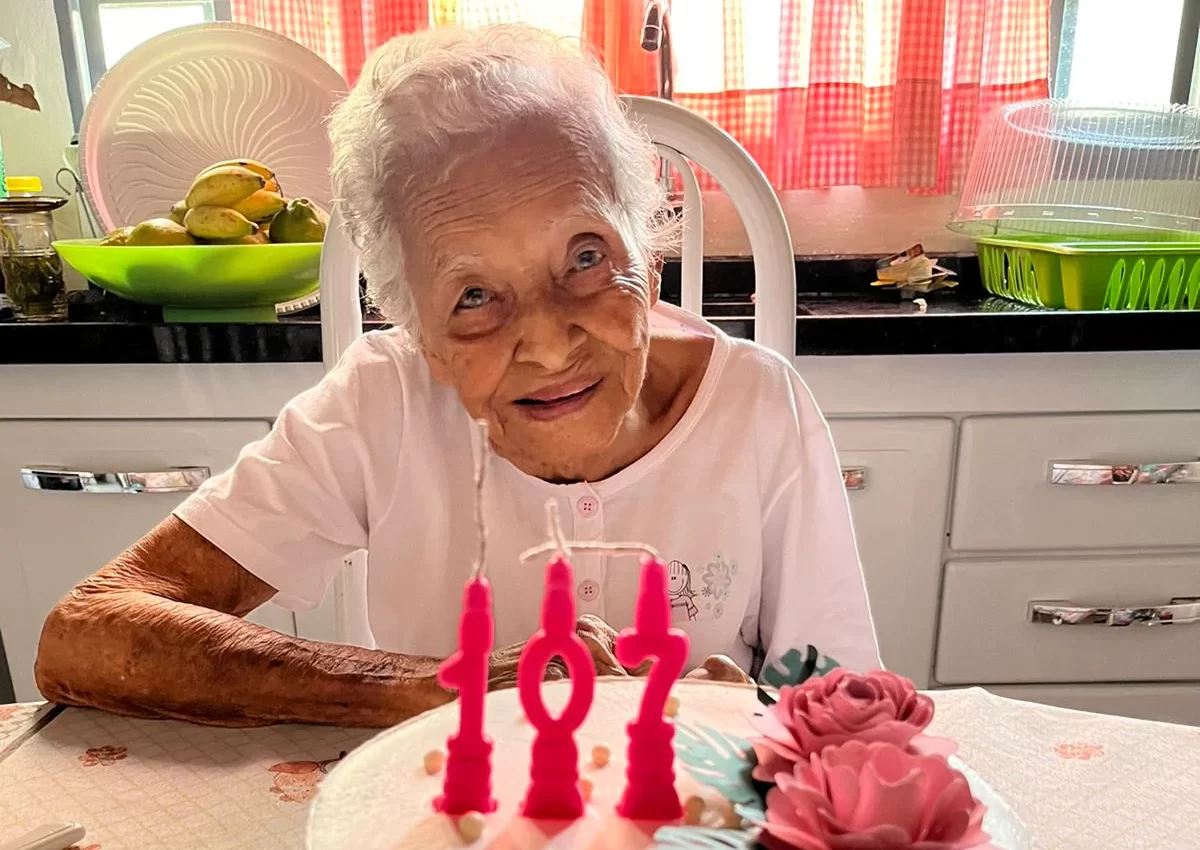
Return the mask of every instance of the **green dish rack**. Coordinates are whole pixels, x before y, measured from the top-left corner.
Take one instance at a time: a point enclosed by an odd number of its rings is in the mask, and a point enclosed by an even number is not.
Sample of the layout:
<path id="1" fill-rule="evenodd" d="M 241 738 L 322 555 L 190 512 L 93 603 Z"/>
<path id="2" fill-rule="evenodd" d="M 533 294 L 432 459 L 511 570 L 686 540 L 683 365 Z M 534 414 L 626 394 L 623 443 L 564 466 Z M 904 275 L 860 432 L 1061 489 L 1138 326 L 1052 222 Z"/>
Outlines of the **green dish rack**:
<path id="1" fill-rule="evenodd" d="M 1067 240 L 1054 236 L 976 237 L 984 287 L 989 293 L 1035 306 L 1080 311 L 1120 310 L 1200 310 L 1200 234 L 1188 234 L 1190 241 Z"/>

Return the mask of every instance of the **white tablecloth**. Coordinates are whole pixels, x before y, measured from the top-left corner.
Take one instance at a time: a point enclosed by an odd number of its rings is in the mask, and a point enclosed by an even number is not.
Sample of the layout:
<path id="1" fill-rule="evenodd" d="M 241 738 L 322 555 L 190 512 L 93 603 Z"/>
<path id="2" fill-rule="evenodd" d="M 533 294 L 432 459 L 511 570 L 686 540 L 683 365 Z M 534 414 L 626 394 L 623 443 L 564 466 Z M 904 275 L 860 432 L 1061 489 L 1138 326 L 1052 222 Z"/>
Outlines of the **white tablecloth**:
<path id="1" fill-rule="evenodd" d="M 7 839 L 48 821 L 79 821 L 89 829 L 83 850 L 200 850 L 302 850 L 306 809 L 323 775 L 339 756 L 369 738 L 372 732 L 320 727 L 284 726 L 247 730 L 220 730 L 168 721 L 137 721 L 91 711 L 67 709 L 30 735 L 41 715 L 37 707 L 0 707 L 0 839 Z M 931 733 L 958 740 L 960 756 L 1000 794 L 1031 829 L 1038 850 L 1189 850 L 1200 847 L 1200 729 L 1080 713 L 999 698 L 977 689 L 933 693 L 938 712 Z"/>

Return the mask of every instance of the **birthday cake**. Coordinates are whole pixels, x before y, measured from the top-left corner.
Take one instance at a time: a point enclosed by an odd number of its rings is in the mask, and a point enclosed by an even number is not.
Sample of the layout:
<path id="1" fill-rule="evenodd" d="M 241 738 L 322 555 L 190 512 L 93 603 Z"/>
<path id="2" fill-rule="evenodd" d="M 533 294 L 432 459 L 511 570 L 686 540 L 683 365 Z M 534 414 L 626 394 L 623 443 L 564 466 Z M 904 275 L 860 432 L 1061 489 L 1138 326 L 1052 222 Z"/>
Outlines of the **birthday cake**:
<path id="1" fill-rule="evenodd" d="M 526 717 L 516 690 L 493 692 L 486 697 L 486 729 L 495 746 L 491 753 L 491 787 L 497 808 L 484 815 L 471 814 L 472 829 L 463 830 L 463 818 L 440 813 L 434 803 L 444 791 L 445 770 L 438 756 L 461 722 L 457 703 L 431 711 L 381 734 L 346 758 L 325 780 L 309 817 L 308 850 L 435 850 L 468 846 L 518 850 L 680 848 L 796 847 L 805 850 L 835 850 L 842 847 L 919 847 L 931 850 L 1026 850 L 1031 844 L 1023 826 L 985 784 L 945 755 L 945 743 L 922 734 L 932 715 L 932 703 L 898 677 L 875 680 L 834 671 L 823 684 L 816 680 L 774 695 L 781 701 L 769 708 L 753 686 L 682 680 L 673 684 L 675 790 L 684 814 L 672 823 L 632 821 L 616 814 L 628 782 L 628 725 L 638 714 L 646 688 L 645 678 L 598 678 L 590 711 L 574 735 L 579 757 L 579 786 L 586 803 L 582 816 L 568 821 L 536 820 L 520 814 L 530 787 L 531 756 L 537 731 Z M 568 703 L 572 682 L 547 682 L 541 690 L 547 710 L 558 712 Z M 841 839 L 873 830 L 880 843 L 849 843 Z M 805 748 L 820 754 L 802 758 Z"/>

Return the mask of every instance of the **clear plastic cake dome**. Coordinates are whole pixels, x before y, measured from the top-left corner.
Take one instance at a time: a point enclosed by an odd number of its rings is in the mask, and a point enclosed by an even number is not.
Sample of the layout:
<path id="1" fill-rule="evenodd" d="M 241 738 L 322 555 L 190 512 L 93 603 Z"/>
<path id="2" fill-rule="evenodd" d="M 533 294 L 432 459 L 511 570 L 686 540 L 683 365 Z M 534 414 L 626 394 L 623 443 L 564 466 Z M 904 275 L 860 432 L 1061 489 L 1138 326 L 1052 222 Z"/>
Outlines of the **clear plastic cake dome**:
<path id="1" fill-rule="evenodd" d="M 1200 240 L 1200 109 L 1187 106 L 1098 106 L 1060 100 L 1037 100 L 1008 105 L 990 114 L 981 127 L 960 201 L 948 228 L 973 237 L 1032 235 L 1089 239 Z"/>

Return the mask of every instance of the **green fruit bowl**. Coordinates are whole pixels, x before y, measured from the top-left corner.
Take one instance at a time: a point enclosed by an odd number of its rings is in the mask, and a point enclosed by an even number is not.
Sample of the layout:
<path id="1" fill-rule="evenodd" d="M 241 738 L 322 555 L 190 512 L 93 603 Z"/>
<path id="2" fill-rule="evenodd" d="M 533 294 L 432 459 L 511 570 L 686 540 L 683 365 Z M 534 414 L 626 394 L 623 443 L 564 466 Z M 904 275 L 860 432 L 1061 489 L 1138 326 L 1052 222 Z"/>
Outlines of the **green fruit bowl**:
<path id="1" fill-rule="evenodd" d="M 137 302 L 162 306 L 165 322 L 274 322 L 277 318 L 275 305 L 307 296 L 318 288 L 321 243 L 241 245 L 105 246 L 96 239 L 59 240 L 52 244 L 65 262 L 89 280 L 108 291 Z"/>

